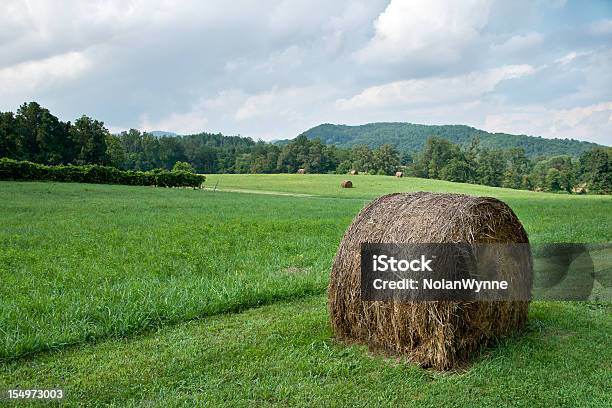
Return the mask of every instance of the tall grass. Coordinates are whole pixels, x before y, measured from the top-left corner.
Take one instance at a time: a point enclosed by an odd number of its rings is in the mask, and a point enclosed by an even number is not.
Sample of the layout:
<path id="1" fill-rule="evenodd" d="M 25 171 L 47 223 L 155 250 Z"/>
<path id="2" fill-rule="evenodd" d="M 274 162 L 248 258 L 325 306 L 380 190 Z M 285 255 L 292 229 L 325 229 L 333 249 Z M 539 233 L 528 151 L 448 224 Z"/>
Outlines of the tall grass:
<path id="1" fill-rule="evenodd" d="M 331 261 L 344 230 L 369 197 L 396 190 L 425 189 L 440 191 L 456 191 L 498 196 L 510 204 L 524 223 L 532 241 L 610 241 L 610 212 L 612 201 L 605 197 L 576 197 L 520 192 L 426 180 L 379 177 L 356 178 L 356 194 L 345 199 L 347 189 L 340 189 L 335 176 L 222 176 L 219 186 L 319 194 L 314 197 L 299 197 L 119 186 L 77 184 L 0 182 L 0 359 L 8 360 L 34 352 L 106 337 L 121 337 L 182 321 L 325 291 Z M 216 184 L 212 176 L 209 185 Z"/>

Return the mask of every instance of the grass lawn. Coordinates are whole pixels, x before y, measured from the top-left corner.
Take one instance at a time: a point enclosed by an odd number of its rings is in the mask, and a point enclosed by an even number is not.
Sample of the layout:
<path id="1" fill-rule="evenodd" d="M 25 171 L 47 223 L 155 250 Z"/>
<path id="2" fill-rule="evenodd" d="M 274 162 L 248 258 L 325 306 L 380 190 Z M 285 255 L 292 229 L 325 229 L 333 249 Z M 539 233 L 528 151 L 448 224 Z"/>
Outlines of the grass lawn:
<path id="1" fill-rule="evenodd" d="M 499 197 L 513 208 L 525 226 L 533 242 L 612 242 L 612 197 L 553 195 L 419 179 L 376 176 L 351 176 L 356 188 L 347 191 L 339 188 L 343 175 L 210 175 L 203 191 L 160 188 L 74 184 L 0 182 L 0 373 L 0 387 L 63 385 L 70 395 L 86 398 L 92 406 L 110 402 L 120 406 L 150 402 L 163 406 L 222 400 L 237 403 L 325 404 L 332 396 L 339 405 L 419 402 L 423 405 L 461 406 L 468 399 L 477 404 L 600 406 L 612 401 L 605 388 L 612 382 L 611 351 L 612 317 L 610 306 L 582 303 L 534 303 L 528 334 L 487 351 L 465 374 L 437 374 L 369 355 L 362 347 L 344 348 L 331 342 L 323 296 L 332 259 L 346 226 L 367 201 L 386 192 L 419 190 L 458 192 Z M 310 195 L 304 196 L 227 192 L 222 190 L 249 190 Z M 218 182 L 218 192 L 209 190 Z"/>
<path id="2" fill-rule="evenodd" d="M 450 407 L 463 406 L 566 407 L 605 407 L 611 404 L 610 384 L 612 380 L 610 337 L 612 329 L 611 310 L 568 303 L 536 303 L 532 305 L 528 330 L 524 336 L 507 339 L 485 353 L 466 372 L 450 374 L 423 370 L 412 365 L 369 354 L 364 346 L 345 347 L 330 340 L 324 296 L 317 296 L 287 303 L 279 303 L 231 315 L 219 315 L 163 329 L 151 334 L 127 339 L 113 339 L 96 344 L 62 350 L 32 359 L 8 364 L 0 370 L 0 383 L 18 387 L 38 386 L 63 388 L 69 405 L 82 404 L 92 406 L 110 405 L 124 407 L 144 405 L 161 407 L 217 405 L 250 406 L 256 405 L 345 406 L 398 406 Z"/>

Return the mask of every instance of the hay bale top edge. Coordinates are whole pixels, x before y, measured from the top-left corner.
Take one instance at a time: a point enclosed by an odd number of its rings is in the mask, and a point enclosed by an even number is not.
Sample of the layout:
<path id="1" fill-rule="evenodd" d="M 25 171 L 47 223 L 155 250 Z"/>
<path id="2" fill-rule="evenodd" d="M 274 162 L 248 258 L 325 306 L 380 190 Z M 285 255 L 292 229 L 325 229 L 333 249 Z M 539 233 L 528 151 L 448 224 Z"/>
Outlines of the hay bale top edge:
<path id="1" fill-rule="evenodd" d="M 507 236 L 507 242 L 528 242 L 527 234 L 515 213 L 505 202 L 493 197 L 482 197 L 453 193 L 434 193 L 422 192 L 394 193 L 381 196 L 367 204 L 356 216 L 345 233 L 345 237 L 355 234 L 389 239 L 395 237 L 396 239 L 387 242 L 418 242 L 415 238 L 429 236 L 432 242 L 476 242 L 488 240 L 487 235 L 496 236 L 491 241 Z M 415 233 L 412 239 L 406 228 L 407 223 Z M 496 234 L 495 228 L 508 229 L 502 234 Z M 363 224 L 369 225 L 369 232 L 364 230 Z M 465 229 L 465 235 L 459 232 Z M 407 239 L 401 240 L 401 235 Z M 372 242 L 386 242 L 377 240 Z"/>

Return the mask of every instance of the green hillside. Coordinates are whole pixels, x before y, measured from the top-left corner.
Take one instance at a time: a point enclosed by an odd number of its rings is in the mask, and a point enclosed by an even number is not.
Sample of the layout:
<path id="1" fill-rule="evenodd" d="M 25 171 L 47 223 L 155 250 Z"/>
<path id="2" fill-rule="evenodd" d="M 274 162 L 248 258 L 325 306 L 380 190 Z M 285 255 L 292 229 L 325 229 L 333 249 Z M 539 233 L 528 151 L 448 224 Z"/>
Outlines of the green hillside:
<path id="1" fill-rule="evenodd" d="M 436 136 L 443 138 L 460 145 L 467 145 L 476 136 L 480 137 L 482 147 L 506 149 L 513 147 L 523 147 L 528 157 L 535 157 L 541 155 L 550 156 L 567 154 L 575 157 L 599 145 L 598 144 L 570 139 L 548 139 L 540 137 L 499 133 L 491 133 L 465 125 L 424 125 L 408 123 L 370 123 L 364 125 L 354 126 L 325 124 L 319 125 L 304 132 L 306 136 L 312 139 L 319 138 L 322 142 L 340 147 L 351 147 L 358 144 L 364 144 L 374 148 L 384 144 L 389 144 L 393 145 L 403 152 L 413 152 L 420 151 L 429 137 Z"/>

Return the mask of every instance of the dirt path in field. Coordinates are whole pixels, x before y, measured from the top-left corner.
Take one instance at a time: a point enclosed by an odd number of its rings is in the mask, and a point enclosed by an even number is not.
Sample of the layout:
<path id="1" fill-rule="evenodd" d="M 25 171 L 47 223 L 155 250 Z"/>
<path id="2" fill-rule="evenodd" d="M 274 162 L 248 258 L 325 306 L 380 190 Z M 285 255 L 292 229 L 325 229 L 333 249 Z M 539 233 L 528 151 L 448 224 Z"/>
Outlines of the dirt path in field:
<path id="1" fill-rule="evenodd" d="M 274 191 L 257 190 L 239 189 L 233 189 L 217 188 L 216 191 L 223 192 L 229 192 L 244 193 L 251 194 L 274 195 L 284 196 L 303 197 L 317 197 L 311 194 L 297 193 L 280 192 Z"/>

